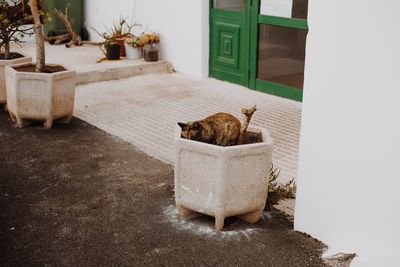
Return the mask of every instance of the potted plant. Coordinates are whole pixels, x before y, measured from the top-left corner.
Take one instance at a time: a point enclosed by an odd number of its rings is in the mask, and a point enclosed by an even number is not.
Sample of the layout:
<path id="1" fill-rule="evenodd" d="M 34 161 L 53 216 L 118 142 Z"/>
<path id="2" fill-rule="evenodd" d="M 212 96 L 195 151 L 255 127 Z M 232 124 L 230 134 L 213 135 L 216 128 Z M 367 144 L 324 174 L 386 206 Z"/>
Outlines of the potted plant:
<path id="1" fill-rule="evenodd" d="M 153 62 L 154 61 L 158 61 L 159 57 L 159 51 L 158 44 L 160 41 L 158 34 L 154 33 L 145 33 L 139 38 L 141 39 L 141 43 L 143 47 L 143 52 L 145 61 Z"/>
<path id="2" fill-rule="evenodd" d="M 18 127 L 24 127 L 28 125 L 33 121 L 44 121 L 44 128 L 51 128 L 55 120 L 61 123 L 69 123 L 71 119 L 74 107 L 75 85 L 76 84 L 75 71 L 67 70 L 62 65 L 55 65 L 45 64 L 45 50 L 41 19 L 37 0 L 29 0 L 29 4 L 34 22 L 34 28 L 36 43 L 36 64 L 22 64 L 6 67 L 6 88 L 8 109 L 12 119 L 17 122 Z"/>
<path id="3" fill-rule="evenodd" d="M 121 56 L 125 56 L 126 54 L 124 43 L 127 38 L 131 37 L 130 31 L 132 26 L 128 25 L 125 19 L 121 18 L 118 23 L 114 22 L 113 25 L 114 25 L 112 29 L 106 29 L 106 31 L 102 33 L 97 30 L 93 27 L 90 28 L 94 31 L 105 40 L 100 47 L 101 50 L 108 60 L 119 60 Z"/>
<path id="4" fill-rule="evenodd" d="M 108 60 L 119 60 L 120 58 L 120 49 L 121 45 L 117 42 L 115 38 L 111 37 L 107 37 L 107 38 L 104 43 L 100 46 L 100 48 Z"/>
<path id="5" fill-rule="evenodd" d="M 13 42 L 18 44 L 22 43 L 22 40 L 25 34 L 30 35 L 32 31 L 33 27 L 26 25 L 32 21 L 32 17 L 29 12 L 28 8 L 22 0 L 0 0 L 0 106 L 5 105 L 7 100 L 6 98 L 5 77 L 5 66 L 31 62 L 32 58 L 10 51 L 10 43 Z"/>
<path id="6" fill-rule="evenodd" d="M 125 40 L 125 44 L 126 56 L 128 59 L 137 59 L 141 58 L 142 52 L 142 45 L 140 37 L 134 36 L 133 36 L 130 38 Z"/>
<path id="7" fill-rule="evenodd" d="M 248 222 L 253 223 L 257 222 L 261 216 L 265 206 L 268 192 L 268 181 L 273 149 L 272 141 L 267 129 L 258 127 L 249 127 L 248 131 L 251 135 L 260 137 L 256 143 L 242 142 L 232 146 L 220 146 L 184 138 L 182 134 L 185 124 L 176 127 L 175 140 L 175 159 L 174 164 L 175 200 L 181 219 L 189 219 L 204 214 L 215 217 L 215 230 L 223 230 L 225 217 L 236 216 Z M 194 122 L 190 134 L 195 137 L 200 133 L 210 134 L 211 128 L 199 128 L 203 123 Z M 241 127 L 246 133 L 248 124 L 244 122 Z"/>
<path id="8" fill-rule="evenodd" d="M 110 31 L 109 29 L 110 37 L 114 38 L 115 42 L 115 43 L 119 44 L 120 48 L 120 56 L 122 57 L 126 56 L 126 52 L 124 44 L 126 39 L 132 37 L 131 33 L 131 29 L 132 29 L 134 25 L 130 25 L 126 20 L 126 19 L 121 17 L 118 22 L 113 21 L 113 27 Z"/>

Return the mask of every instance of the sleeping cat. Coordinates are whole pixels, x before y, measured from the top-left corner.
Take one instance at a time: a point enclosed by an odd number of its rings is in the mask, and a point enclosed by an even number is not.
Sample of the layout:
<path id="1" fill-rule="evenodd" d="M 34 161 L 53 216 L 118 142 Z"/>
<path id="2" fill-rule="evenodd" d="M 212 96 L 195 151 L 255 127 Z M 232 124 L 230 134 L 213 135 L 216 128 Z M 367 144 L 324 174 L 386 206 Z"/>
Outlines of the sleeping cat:
<path id="1" fill-rule="evenodd" d="M 184 123 L 178 123 L 182 130 L 181 137 L 188 139 L 207 143 L 222 146 L 229 146 L 236 145 L 238 141 L 240 134 L 241 128 L 241 124 L 239 120 L 235 117 L 229 114 L 225 113 L 218 113 L 201 120 L 192 122 Z"/>

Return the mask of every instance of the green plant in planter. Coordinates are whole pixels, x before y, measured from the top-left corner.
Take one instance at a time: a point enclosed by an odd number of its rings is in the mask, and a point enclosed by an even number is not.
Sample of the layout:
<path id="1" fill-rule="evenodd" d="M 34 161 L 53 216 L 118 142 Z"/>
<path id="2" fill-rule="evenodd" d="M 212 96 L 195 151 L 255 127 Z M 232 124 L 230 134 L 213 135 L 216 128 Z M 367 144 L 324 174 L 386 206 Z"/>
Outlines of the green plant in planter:
<path id="1" fill-rule="evenodd" d="M 74 70 L 66 70 L 63 66 L 51 64 L 45 65 L 45 53 L 44 38 L 42 28 L 44 22 L 41 8 L 43 5 L 43 0 L 29 0 L 29 7 L 33 16 L 36 45 L 36 64 L 22 64 L 5 67 L 7 106 L 12 120 L 17 122 L 17 125 L 22 128 L 31 124 L 33 120 L 43 121 L 45 129 L 50 129 L 55 121 L 66 124 L 70 122 L 72 116 L 74 104 L 75 86 L 76 82 Z"/>
<path id="2" fill-rule="evenodd" d="M 124 44 L 126 39 L 130 38 L 133 36 L 131 32 L 133 28 L 133 27 L 141 25 L 136 23 L 132 24 L 129 24 L 126 19 L 121 17 L 118 21 L 114 21 L 113 23 L 113 27 L 111 28 L 106 28 L 106 31 L 102 33 L 95 29 L 96 28 L 91 27 L 93 31 L 94 31 L 105 40 L 103 44 L 107 47 L 111 44 L 119 44 L 120 48 L 120 54 L 121 56 L 125 56 L 125 49 Z"/>
<path id="3" fill-rule="evenodd" d="M 30 12 L 29 7 L 25 1 L 17 0 L 0 0 L 0 51 L 3 50 L 5 51 L 0 55 L 0 59 L 8 60 L 18 56 L 17 54 L 12 54 L 10 50 L 10 43 L 13 42 L 18 44 L 22 43 L 25 35 L 30 35 L 34 33 L 32 32 L 33 26 L 26 25 L 31 23 L 33 18 Z"/>

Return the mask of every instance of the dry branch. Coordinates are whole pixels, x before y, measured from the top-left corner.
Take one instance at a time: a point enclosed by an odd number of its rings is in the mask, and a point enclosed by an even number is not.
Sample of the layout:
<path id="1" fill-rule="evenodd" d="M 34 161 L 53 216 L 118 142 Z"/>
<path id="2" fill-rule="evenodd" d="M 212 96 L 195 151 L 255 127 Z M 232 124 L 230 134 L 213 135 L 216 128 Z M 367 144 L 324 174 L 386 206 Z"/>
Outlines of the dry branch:
<path id="1" fill-rule="evenodd" d="M 82 44 L 82 42 L 81 37 L 74 32 L 72 27 L 74 23 L 74 19 L 69 20 L 66 14 L 61 11 L 57 9 L 54 9 L 54 12 L 56 16 L 60 19 L 65 26 L 70 37 L 70 41 L 66 44 L 66 47 L 71 47 L 75 45 L 77 46 L 81 46 Z M 55 44 L 64 42 L 67 40 L 63 39 L 65 40 L 55 41 Z"/>
<path id="2" fill-rule="evenodd" d="M 245 117 L 243 122 L 241 124 L 240 135 L 238 140 L 238 144 L 242 144 L 246 136 L 248 126 L 253 115 L 256 110 L 256 105 L 254 105 L 254 106 L 248 109 L 244 108 L 243 110 L 242 108 L 242 115 L 243 113 Z"/>
<path id="3" fill-rule="evenodd" d="M 70 35 L 68 33 L 64 34 L 55 36 L 45 37 L 45 40 L 51 44 L 59 44 L 61 40 L 62 41 L 67 42 L 65 41 L 70 41 L 71 39 Z"/>

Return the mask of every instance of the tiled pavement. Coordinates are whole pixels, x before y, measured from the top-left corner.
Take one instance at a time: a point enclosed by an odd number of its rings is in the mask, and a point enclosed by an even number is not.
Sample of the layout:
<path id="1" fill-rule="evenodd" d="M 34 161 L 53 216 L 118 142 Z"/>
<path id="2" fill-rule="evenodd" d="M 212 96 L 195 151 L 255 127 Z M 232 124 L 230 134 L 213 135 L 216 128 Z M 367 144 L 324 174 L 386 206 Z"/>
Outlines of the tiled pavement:
<path id="1" fill-rule="evenodd" d="M 175 73 L 173 74 L 153 74 L 112 81 L 96 83 L 78 86 L 76 90 L 75 116 L 127 141 L 146 153 L 165 162 L 172 163 L 174 155 L 173 137 L 177 122 L 201 119 L 217 112 L 228 112 L 242 119 L 241 109 L 256 104 L 258 109 L 251 122 L 255 125 L 267 127 L 274 141 L 273 161 L 275 166 L 281 168 L 280 182 L 296 177 L 301 113 L 301 103 L 250 90 L 236 85 L 211 79 L 198 80 L 182 74 Z"/>

